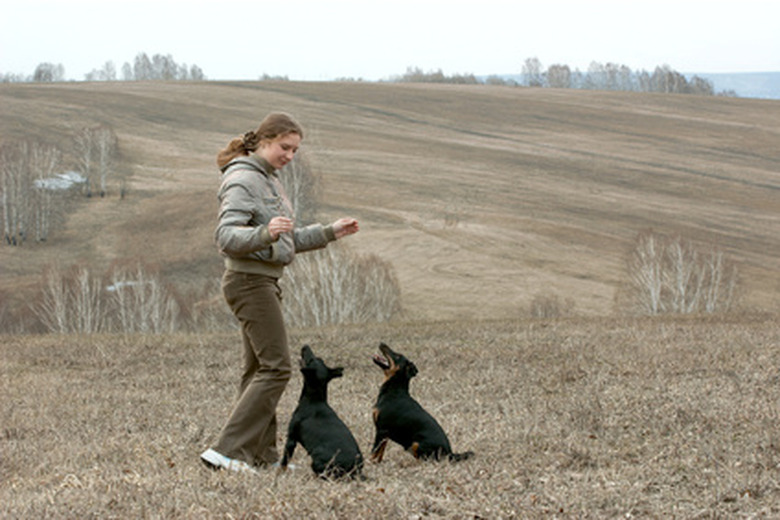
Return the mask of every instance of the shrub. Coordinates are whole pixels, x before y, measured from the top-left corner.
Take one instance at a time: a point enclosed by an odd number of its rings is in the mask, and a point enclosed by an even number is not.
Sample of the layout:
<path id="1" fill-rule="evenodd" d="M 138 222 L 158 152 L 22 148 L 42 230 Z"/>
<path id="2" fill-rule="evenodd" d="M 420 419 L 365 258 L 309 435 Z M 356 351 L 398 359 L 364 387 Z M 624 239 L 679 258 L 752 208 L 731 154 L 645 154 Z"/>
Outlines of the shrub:
<path id="1" fill-rule="evenodd" d="M 530 304 L 530 313 L 531 317 L 544 319 L 555 318 L 571 314 L 574 307 L 574 300 L 568 297 L 563 303 L 557 294 L 546 292 L 535 294 Z"/>

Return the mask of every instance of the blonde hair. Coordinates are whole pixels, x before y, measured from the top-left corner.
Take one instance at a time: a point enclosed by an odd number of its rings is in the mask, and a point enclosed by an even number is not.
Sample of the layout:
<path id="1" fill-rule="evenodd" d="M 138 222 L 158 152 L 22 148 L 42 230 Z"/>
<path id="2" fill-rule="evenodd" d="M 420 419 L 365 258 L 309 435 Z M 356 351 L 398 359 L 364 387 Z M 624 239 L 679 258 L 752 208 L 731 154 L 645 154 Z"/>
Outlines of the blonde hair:
<path id="1" fill-rule="evenodd" d="M 217 156 L 217 165 L 221 168 L 238 156 L 246 156 L 257 150 L 261 142 L 265 140 L 270 141 L 289 134 L 296 134 L 303 138 L 303 131 L 300 125 L 289 115 L 285 113 L 278 112 L 267 115 L 261 122 L 257 130 L 247 132 L 241 136 L 233 139 L 228 143 L 227 147 L 220 151 Z"/>

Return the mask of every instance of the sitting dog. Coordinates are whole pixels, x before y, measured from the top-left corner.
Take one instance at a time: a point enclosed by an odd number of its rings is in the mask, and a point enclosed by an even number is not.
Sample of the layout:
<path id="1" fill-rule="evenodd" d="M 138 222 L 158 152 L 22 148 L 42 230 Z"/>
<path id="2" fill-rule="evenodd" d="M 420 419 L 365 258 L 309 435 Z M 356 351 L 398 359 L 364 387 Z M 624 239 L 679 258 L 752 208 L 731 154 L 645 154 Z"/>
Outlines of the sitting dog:
<path id="1" fill-rule="evenodd" d="M 311 467 L 316 474 L 324 478 L 358 477 L 362 478 L 363 458 L 355 438 L 347 427 L 327 402 L 327 386 L 330 380 L 343 376 L 343 368 L 329 368 L 320 358 L 316 357 L 309 345 L 304 345 L 301 350 L 300 369 L 303 376 L 303 387 L 298 404 L 290 420 L 283 456 L 280 465 L 282 469 L 286 469 L 298 442 L 304 447 L 312 459 Z"/>
<path id="2" fill-rule="evenodd" d="M 440 460 L 446 458 L 452 461 L 461 461 L 471 457 L 474 452 L 453 453 L 447 436 L 440 425 L 409 393 L 410 380 L 418 373 L 416 366 L 404 356 L 394 351 L 382 342 L 379 348 L 382 354 L 373 356 L 374 363 L 384 370 L 385 379 L 380 388 L 379 393 L 373 412 L 373 417 L 376 428 L 376 434 L 371 455 L 372 460 L 378 463 L 382 460 L 389 439 L 399 444 L 416 458 Z"/>

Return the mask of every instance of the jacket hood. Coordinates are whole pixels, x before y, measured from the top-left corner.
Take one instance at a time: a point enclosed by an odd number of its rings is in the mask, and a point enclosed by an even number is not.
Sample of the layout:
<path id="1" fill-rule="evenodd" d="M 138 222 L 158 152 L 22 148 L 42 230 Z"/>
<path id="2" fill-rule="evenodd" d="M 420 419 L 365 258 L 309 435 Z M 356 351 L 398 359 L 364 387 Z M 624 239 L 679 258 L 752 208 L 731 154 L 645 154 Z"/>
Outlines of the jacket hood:
<path id="1" fill-rule="evenodd" d="M 264 159 L 254 154 L 247 156 L 240 156 L 235 158 L 219 169 L 223 175 L 234 166 L 239 165 L 247 165 L 256 170 L 266 175 L 272 175 L 276 173 L 276 170 Z"/>

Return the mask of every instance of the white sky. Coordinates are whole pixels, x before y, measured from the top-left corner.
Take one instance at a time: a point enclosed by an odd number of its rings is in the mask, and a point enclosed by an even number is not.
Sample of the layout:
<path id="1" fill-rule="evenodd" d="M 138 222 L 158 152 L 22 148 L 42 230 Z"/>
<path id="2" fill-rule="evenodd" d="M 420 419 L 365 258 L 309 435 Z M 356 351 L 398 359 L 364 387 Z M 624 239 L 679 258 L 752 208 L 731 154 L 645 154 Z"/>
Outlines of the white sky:
<path id="1" fill-rule="evenodd" d="M 67 79 L 83 80 L 85 74 L 113 60 L 120 78 L 123 63 L 132 63 L 138 53 L 171 55 L 177 64 L 198 65 L 209 79 L 257 79 L 264 74 L 298 80 L 328 80 L 340 78 L 379 80 L 401 75 L 410 67 L 450 74 L 472 73 L 476 75 L 520 73 L 525 58 L 538 57 L 544 69 L 553 64 L 565 64 L 585 72 L 591 62 L 624 64 L 633 70 L 649 70 L 666 64 L 681 73 L 780 71 L 780 3 L 776 0 L 574 0 L 189 0 L 2 0 L 0 11 L 0 72 L 30 76 L 40 62 L 63 64 Z"/>

